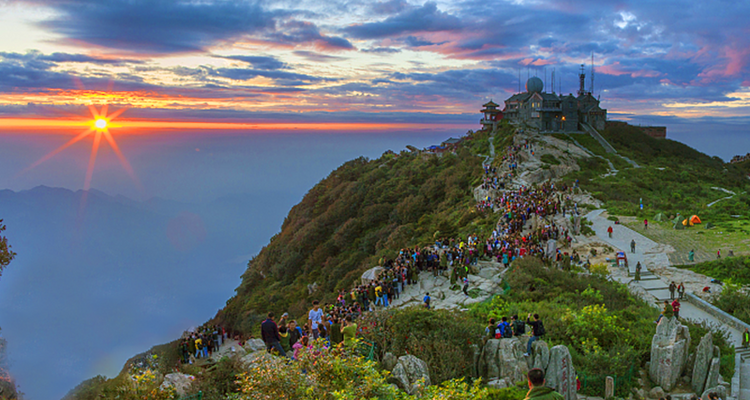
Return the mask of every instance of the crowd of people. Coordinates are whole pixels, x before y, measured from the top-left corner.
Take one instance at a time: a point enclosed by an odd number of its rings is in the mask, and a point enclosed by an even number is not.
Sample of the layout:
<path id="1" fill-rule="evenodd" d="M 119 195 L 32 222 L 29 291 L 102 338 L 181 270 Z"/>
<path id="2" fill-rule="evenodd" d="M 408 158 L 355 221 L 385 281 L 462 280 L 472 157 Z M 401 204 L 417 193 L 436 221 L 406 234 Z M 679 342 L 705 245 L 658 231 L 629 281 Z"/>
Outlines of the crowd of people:
<path id="1" fill-rule="evenodd" d="M 730 163 L 739 163 L 745 161 L 750 160 L 750 153 L 745 154 L 747 155 L 735 155 L 730 161 Z"/>
<path id="2" fill-rule="evenodd" d="M 193 332 L 186 332 L 180 341 L 179 346 L 182 362 L 186 364 L 192 363 L 191 356 L 197 359 L 210 357 L 214 351 L 218 351 L 223 342 L 227 337 L 227 332 L 223 327 L 206 325 Z"/>

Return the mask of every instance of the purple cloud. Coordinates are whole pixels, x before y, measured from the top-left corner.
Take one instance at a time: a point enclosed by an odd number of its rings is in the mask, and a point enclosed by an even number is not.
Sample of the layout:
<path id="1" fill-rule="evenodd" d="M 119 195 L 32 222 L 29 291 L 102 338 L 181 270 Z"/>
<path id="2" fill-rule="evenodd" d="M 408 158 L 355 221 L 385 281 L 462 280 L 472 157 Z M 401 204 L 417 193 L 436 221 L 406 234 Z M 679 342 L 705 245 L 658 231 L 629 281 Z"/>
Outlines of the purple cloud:
<path id="1" fill-rule="evenodd" d="M 383 21 L 353 25 L 344 28 L 344 31 L 353 37 L 361 39 L 375 39 L 399 36 L 403 34 L 424 32 L 457 31 L 464 27 L 464 23 L 457 17 L 441 11 L 437 9 L 437 4 L 430 2 L 426 2 L 422 7 L 418 7 L 406 9 L 398 14 L 387 18 Z"/>

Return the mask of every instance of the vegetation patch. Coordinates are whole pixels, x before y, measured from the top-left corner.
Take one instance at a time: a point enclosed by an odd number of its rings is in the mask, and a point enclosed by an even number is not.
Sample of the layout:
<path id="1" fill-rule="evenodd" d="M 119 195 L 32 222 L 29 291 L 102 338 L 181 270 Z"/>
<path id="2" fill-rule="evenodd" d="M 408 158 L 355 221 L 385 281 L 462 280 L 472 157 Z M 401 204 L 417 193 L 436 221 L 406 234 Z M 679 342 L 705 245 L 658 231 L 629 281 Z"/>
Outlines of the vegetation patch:
<path id="1" fill-rule="evenodd" d="M 715 260 L 696 264 L 680 265 L 674 266 L 682 269 L 687 269 L 728 283 L 732 283 L 745 286 L 750 285 L 750 256 L 737 256 L 733 257 L 727 257 Z"/>

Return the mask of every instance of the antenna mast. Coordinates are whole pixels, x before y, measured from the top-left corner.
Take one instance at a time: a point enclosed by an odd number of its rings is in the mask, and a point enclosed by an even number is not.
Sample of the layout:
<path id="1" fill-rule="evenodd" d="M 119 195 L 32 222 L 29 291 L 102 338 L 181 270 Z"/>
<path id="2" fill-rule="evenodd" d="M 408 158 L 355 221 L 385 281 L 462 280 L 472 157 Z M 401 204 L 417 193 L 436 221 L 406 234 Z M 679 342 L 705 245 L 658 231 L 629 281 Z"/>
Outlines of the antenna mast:
<path id="1" fill-rule="evenodd" d="M 594 54 L 592 51 L 591 58 L 591 93 L 593 97 L 594 89 Z"/>

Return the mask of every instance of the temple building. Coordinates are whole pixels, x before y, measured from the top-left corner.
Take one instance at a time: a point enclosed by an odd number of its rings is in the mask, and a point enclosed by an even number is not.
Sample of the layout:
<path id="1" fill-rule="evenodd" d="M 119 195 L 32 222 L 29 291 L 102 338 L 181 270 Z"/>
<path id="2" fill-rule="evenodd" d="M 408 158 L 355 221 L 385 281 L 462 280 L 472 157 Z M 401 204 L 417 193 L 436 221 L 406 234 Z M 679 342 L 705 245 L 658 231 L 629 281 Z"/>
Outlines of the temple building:
<path id="1" fill-rule="evenodd" d="M 524 123 L 537 129 L 541 132 L 574 132 L 586 130 L 587 125 L 597 130 L 602 130 L 606 127 L 607 110 L 601 108 L 599 100 L 589 91 L 584 91 L 584 81 L 585 75 L 581 72 L 580 79 L 580 88 L 576 97 L 571 94 L 565 95 L 545 92 L 542 80 L 537 77 L 531 77 L 526 83 L 526 91 L 515 94 L 505 101 L 505 107 L 500 117 L 516 123 Z M 487 118 L 488 105 L 495 104 L 491 102 L 484 105 L 485 109 L 480 111 L 485 114 L 485 118 L 481 122 L 483 126 L 487 126 L 484 122 Z"/>

